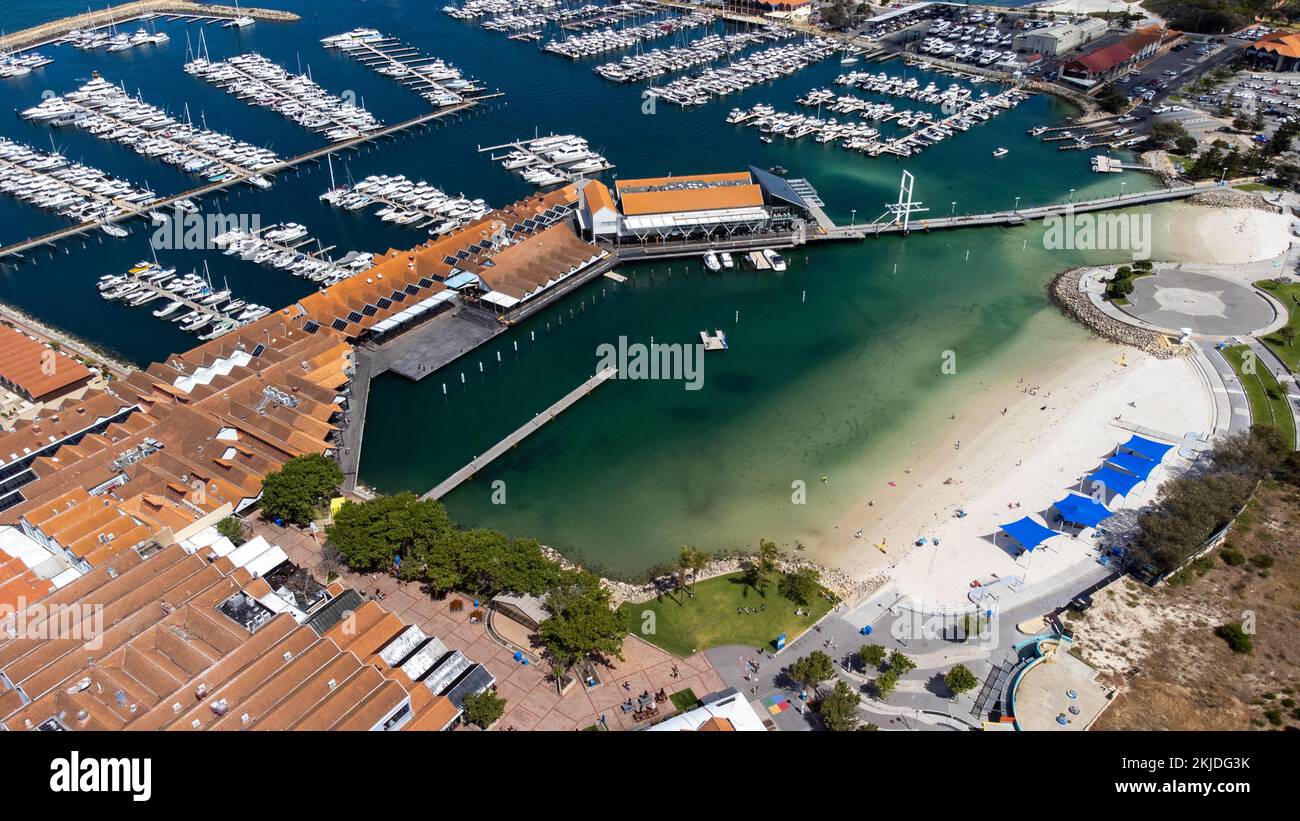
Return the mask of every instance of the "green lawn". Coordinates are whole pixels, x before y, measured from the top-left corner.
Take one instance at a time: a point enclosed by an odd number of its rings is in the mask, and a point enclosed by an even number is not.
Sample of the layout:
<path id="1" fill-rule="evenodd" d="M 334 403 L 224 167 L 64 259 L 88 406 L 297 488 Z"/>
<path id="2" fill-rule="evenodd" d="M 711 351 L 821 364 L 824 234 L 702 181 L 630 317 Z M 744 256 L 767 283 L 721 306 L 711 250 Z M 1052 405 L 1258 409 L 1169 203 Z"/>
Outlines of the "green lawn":
<path id="1" fill-rule="evenodd" d="M 702 581 L 696 586 L 694 598 L 673 592 L 641 604 L 625 603 L 619 608 L 627 617 L 629 631 L 675 655 L 684 657 L 708 648 L 725 645 L 770 646 L 777 636 L 784 632 L 789 644 L 834 606 L 825 596 L 815 598 L 804 610 L 810 615 L 798 616 L 795 611 L 802 606 L 781 595 L 775 577 L 768 585 L 765 594 L 761 595 L 747 583 L 742 572 Z M 653 631 L 649 630 L 647 612 L 653 613 Z M 740 608 L 752 608 L 757 612 L 741 613 Z"/>
<path id="2" fill-rule="evenodd" d="M 1281 334 L 1276 332 L 1263 338 L 1263 342 L 1276 353 L 1294 374 L 1300 367 L 1300 283 L 1278 284 L 1269 279 L 1254 283 L 1256 286 L 1273 296 L 1288 309 L 1288 327 L 1296 334 L 1289 346 Z"/>
<path id="3" fill-rule="evenodd" d="M 1249 350 L 1245 344 L 1224 349 L 1223 354 L 1235 371 L 1247 395 L 1252 415 L 1252 424 L 1276 427 L 1288 443 L 1294 439 L 1294 422 L 1284 392 L 1265 364 L 1256 361 L 1253 374 L 1243 373 L 1243 354 Z M 1279 398 L 1269 397 L 1270 390 L 1274 391 Z"/>
<path id="4" fill-rule="evenodd" d="M 670 695 L 670 700 L 680 713 L 684 713 L 696 708 L 699 704 L 699 700 L 690 687 Z"/>

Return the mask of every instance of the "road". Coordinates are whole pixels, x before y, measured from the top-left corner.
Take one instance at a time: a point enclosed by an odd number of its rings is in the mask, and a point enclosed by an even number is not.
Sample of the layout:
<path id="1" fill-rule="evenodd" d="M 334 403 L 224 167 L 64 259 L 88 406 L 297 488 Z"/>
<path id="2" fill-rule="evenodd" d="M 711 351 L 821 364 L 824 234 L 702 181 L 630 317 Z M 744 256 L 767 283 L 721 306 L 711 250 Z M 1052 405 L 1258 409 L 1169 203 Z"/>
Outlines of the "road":
<path id="1" fill-rule="evenodd" d="M 967 642 L 916 634 L 929 626 L 903 609 L 891 613 L 899 595 L 888 588 L 850 610 L 842 605 L 776 655 L 750 647 L 731 646 L 709 649 L 705 654 L 727 684 L 748 696 L 753 703 L 772 696 L 784 696 L 793 708 L 773 715 L 759 702 L 755 707 L 762 717 L 770 718 L 782 730 L 818 730 L 819 721 L 798 699 L 799 687 L 789 679 L 785 669 L 792 661 L 817 649 L 829 653 L 837 664 L 837 676 L 862 694 L 860 718 L 883 729 L 910 730 L 972 730 L 981 727 L 980 719 L 971 713 L 978 690 L 954 698 L 943 682 L 943 675 L 957 662 L 966 665 L 982 683 L 992 669 L 1014 655 L 1013 646 L 1029 637 L 1016 629 L 1017 624 L 1054 611 L 1110 575 L 1111 571 L 1098 564 L 1083 565 L 1031 587 L 1011 601 L 991 621 L 990 635 Z M 878 673 L 861 669 L 854 654 L 865 644 L 879 644 L 888 651 L 899 650 L 918 664 L 916 669 L 902 676 L 897 690 L 884 703 L 874 697 L 868 684 Z M 821 684 L 822 693 L 835 685 L 833 681 Z M 869 637 L 860 633 L 867 624 L 873 629 Z"/>

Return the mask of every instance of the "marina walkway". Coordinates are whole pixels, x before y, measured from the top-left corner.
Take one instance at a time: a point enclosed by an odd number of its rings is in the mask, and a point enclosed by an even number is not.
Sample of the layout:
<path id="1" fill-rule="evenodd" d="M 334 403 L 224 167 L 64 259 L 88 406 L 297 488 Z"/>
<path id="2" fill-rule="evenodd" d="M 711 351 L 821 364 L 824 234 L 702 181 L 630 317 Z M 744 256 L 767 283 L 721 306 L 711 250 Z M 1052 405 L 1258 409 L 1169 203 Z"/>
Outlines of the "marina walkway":
<path id="1" fill-rule="evenodd" d="M 617 375 L 617 369 L 607 367 L 583 383 L 554 404 L 492 447 L 484 454 L 479 456 L 421 497 L 421 499 L 439 499 L 468 479 L 472 478 L 475 473 L 493 461 L 609 379 Z"/>
<path id="2" fill-rule="evenodd" d="M 1068 210 L 1077 213 L 1124 208 L 1137 205 L 1182 199 L 1220 188 L 1219 182 L 1215 181 L 1093 199 L 995 212 L 912 221 L 906 231 L 920 230 L 924 231 L 1001 224 L 1016 225 L 1054 215 L 1061 215 Z M 905 233 L 902 222 L 877 223 L 854 226 L 838 226 L 824 234 L 810 236 L 809 240 L 822 240 L 859 238 L 887 233 Z"/>

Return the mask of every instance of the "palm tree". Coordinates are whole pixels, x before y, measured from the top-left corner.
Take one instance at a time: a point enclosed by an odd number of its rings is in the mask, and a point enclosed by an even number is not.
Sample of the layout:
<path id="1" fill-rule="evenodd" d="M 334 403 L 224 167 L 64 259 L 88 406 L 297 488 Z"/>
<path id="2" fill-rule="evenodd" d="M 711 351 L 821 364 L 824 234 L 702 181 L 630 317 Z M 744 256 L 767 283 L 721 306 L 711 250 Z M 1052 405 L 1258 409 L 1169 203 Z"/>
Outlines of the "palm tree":
<path id="1" fill-rule="evenodd" d="M 767 584 L 769 575 L 777 569 L 777 562 L 781 554 L 774 542 L 762 538 L 760 542 L 758 556 L 754 566 L 756 586 L 760 594 L 764 594 Z"/>
<path id="2" fill-rule="evenodd" d="M 711 558 L 707 552 L 692 547 L 691 563 L 692 577 L 692 595 L 695 591 L 701 571 L 709 562 Z"/>
<path id="3" fill-rule="evenodd" d="M 692 565 L 694 548 L 688 545 L 682 544 L 677 562 L 678 572 L 678 587 L 684 596 L 686 589 L 686 576 L 688 571 Z M 679 605 L 684 606 L 684 598 L 679 596 Z"/>

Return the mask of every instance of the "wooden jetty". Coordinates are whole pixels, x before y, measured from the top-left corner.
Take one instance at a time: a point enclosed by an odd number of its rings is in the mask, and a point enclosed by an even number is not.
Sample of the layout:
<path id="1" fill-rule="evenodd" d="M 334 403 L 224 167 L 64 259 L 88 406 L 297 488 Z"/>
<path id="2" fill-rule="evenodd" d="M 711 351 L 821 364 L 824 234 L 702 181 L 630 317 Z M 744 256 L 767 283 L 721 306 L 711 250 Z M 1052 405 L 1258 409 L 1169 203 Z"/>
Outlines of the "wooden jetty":
<path id="1" fill-rule="evenodd" d="M 423 495 L 421 499 L 439 499 L 470 478 L 493 461 L 602 384 L 617 375 L 617 369 L 608 366 L 583 383 L 547 409 L 497 443 L 484 454 L 476 457 L 467 465 L 454 473 L 434 488 Z"/>

